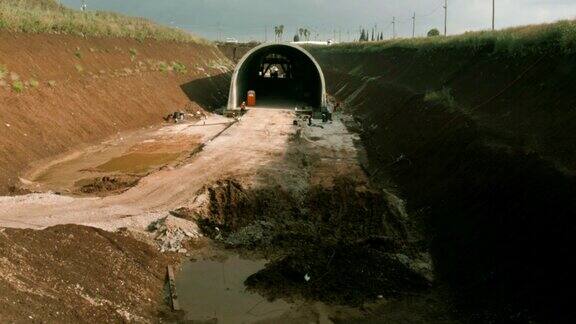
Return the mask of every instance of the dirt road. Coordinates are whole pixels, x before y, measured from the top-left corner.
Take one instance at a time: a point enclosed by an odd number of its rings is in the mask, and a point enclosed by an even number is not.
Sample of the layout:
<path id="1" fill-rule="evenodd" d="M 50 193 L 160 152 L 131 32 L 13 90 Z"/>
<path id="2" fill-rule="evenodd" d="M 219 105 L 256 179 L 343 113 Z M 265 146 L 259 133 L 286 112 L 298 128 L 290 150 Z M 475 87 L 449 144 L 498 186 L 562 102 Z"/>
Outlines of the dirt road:
<path id="1" fill-rule="evenodd" d="M 40 229 L 61 224 L 80 224 L 111 230 L 123 227 L 142 229 L 155 220 L 166 216 L 170 210 L 191 205 L 199 192 L 203 187 L 219 180 L 233 178 L 249 187 L 269 185 L 304 191 L 311 183 L 329 185 L 335 170 L 339 170 L 339 175 L 347 174 L 362 180 L 363 174 L 357 160 L 358 152 L 354 145 L 355 135 L 350 134 L 339 120 L 323 125 L 306 126 L 303 121 L 299 127 L 292 124 L 296 117 L 291 110 L 258 108 L 247 113 L 239 123 L 227 128 L 230 120 L 219 116 L 211 116 L 204 126 L 204 121 L 186 124 L 178 124 L 127 135 L 129 139 L 119 138 L 88 149 L 83 152 L 74 152 L 30 173 L 36 175 L 37 181 L 28 185 L 46 189 L 56 185 L 66 187 L 83 177 L 79 169 L 88 169 L 107 164 L 103 157 L 109 158 L 109 162 L 127 155 L 134 149 L 159 138 L 166 143 L 195 139 L 197 145 L 190 145 L 186 150 L 193 152 L 203 145 L 202 150 L 190 158 L 178 156 L 141 179 L 136 186 L 118 195 L 103 197 L 78 197 L 48 193 L 39 193 L 15 197 L 0 197 L 0 227 Z M 314 151 L 313 155 L 303 153 L 304 149 Z M 67 181 L 54 181 L 60 177 Z"/>

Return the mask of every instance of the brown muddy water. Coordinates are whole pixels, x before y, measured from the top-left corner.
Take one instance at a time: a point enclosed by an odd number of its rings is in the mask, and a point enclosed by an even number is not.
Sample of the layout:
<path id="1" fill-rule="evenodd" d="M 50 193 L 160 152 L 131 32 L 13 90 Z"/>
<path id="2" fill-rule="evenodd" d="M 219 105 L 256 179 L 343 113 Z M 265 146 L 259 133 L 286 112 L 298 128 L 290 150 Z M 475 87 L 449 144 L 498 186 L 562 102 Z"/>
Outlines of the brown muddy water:
<path id="1" fill-rule="evenodd" d="M 263 269 L 266 264 L 265 260 L 252 260 L 242 259 L 239 255 L 229 254 L 222 258 L 191 261 L 186 261 L 176 279 L 177 292 L 181 308 L 186 312 L 185 319 L 194 323 L 253 323 L 258 322 L 273 323 L 274 319 L 290 311 L 293 306 L 289 303 L 282 300 L 270 301 L 256 293 L 247 291 L 244 282 L 251 275 Z"/>
<path id="2" fill-rule="evenodd" d="M 152 169 L 172 162 L 180 156 L 180 153 L 129 153 L 112 159 L 105 163 L 98 166 L 96 169 L 100 171 L 114 172 L 135 173 L 137 174 L 146 172 Z"/>

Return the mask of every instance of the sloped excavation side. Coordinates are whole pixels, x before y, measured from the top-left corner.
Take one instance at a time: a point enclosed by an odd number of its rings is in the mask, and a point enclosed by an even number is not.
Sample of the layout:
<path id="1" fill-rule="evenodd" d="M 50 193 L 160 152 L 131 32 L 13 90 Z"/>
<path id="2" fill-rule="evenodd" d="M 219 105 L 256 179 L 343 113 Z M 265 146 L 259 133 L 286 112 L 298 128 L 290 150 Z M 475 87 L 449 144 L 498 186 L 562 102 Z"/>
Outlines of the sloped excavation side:
<path id="1" fill-rule="evenodd" d="M 391 46 L 377 50 L 352 50 L 339 47 L 310 49 L 326 72 L 329 92 L 337 96 L 363 126 L 362 137 L 370 159 L 370 170 L 374 180 L 398 186 L 401 197 L 407 200 L 409 213 L 417 216 L 428 237 L 439 282 L 448 284 L 456 294 L 461 316 L 466 322 L 563 322 L 574 314 L 571 302 L 563 297 L 572 294 L 575 282 L 568 257 L 576 243 L 573 233 L 576 223 L 575 141 L 572 130 L 576 127 L 575 92 L 576 55 L 554 50 L 548 54 L 534 53 L 519 57 L 504 51 L 498 51 L 489 43 L 484 46 L 467 47 L 460 46 L 421 50 Z"/>

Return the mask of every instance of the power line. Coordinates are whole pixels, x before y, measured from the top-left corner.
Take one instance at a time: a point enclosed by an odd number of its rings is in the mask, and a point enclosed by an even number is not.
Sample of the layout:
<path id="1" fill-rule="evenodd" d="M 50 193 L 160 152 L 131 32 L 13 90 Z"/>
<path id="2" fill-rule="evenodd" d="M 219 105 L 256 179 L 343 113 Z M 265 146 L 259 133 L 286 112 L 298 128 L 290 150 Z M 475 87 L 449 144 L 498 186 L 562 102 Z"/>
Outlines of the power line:
<path id="1" fill-rule="evenodd" d="M 434 14 L 441 8 L 443 8 L 444 5 L 442 4 L 440 5 L 433 10 L 427 14 L 423 15 L 419 15 L 419 17 L 426 17 L 430 16 Z"/>

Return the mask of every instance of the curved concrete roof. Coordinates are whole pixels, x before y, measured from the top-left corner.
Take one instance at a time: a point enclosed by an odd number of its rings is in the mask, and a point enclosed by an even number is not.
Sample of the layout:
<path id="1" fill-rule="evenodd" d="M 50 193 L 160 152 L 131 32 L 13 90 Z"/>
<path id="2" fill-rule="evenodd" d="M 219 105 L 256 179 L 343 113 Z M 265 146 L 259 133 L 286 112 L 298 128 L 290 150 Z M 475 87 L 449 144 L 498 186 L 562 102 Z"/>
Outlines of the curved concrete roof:
<path id="1" fill-rule="evenodd" d="M 321 81 L 321 106 L 326 108 L 326 88 L 325 77 L 319 64 L 310 53 L 301 47 L 290 43 L 265 43 L 267 44 L 262 44 L 252 49 L 247 53 L 243 57 L 238 63 L 232 76 L 228 104 L 228 109 L 234 109 L 239 107 L 237 88 L 238 76 L 243 66 L 252 55 L 257 54 L 260 50 L 271 47 L 289 47 L 299 51 L 309 58 L 316 68 L 319 74 Z"/>

